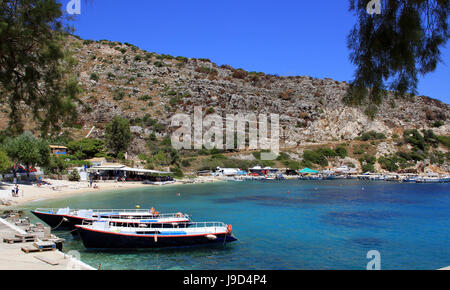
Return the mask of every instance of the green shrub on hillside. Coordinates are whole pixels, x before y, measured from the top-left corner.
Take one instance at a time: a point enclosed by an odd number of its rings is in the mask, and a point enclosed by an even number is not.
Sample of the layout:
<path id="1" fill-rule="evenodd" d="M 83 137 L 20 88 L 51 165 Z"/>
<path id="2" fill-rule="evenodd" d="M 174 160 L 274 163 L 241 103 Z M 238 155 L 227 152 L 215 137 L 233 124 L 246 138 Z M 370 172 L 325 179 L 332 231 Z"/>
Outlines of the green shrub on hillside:
<path id="1" fill-rule="evenodd" d="M 448 136 L 437 136 L 438 141 L 443 145 L 450 149 L 450 137 Z"/>
<path id="2" fill-rule="evenodd" d="M 362 136 L 355 138 L 358 140 L 364 141 L 375 140 L 382 140 L 386 139 L 386 137 L 383 133 L 379 133 L 375 131 L 369 131 L 362 134 L 360 135 Z"/>
<path id="3" fill-rule="evenodd" d="M 175 177 L 180 178 L 184 177 L 184 174 L 182 170 L 178 167 L 172 167 L 174 168 L 170 168 L 170 171 L 173 173 Z"/>
<path id="4" fill-rule="evenodd" d="M 108 71 L 107 78 L 109 80 L 114 80 L 115 79 L 115 75 L 113 73 L 109 72 Z"/>
<path id="5" fill-rule="evenodd" d="M 119 101 L 123 99 L 125 95 L 125 92 L 121 89 L 116 89 L 114 92 L 113 99 L 117 101 Z"/>
<path id="6" fill-rule="evenodd" d="M 393 155 L 392 156 L 384 157 L 380 157 L 378 161 L 382 168 L 390 172 L 396 172 L 399 168 L 400 167 L 396 164 L 399 162 L 399 158 L 397 156 Z"/>
<path id="7" fill-rule="evenodd" d="M 191 164 L 189 159 L 184 159 L 181 161 L 181 165 L 184 167 L 189 167 Z"/>
<path id="8" fill-rule="evenodd" d="M 152 97 L 148 95 L 144 95 L 138 98 L 140 99 L 138 100 L 147 101 L 152 99 Z"/>
<path id="9" fill-rule="evenodd" d="M 215 154 L 211 156 L 211 159 L 219 159 L 224 160 L 228 158 L 226 157 L 222 154 Z"/>
<path id="10" fill-rule="evenodd" d="M 314 151 L 321 155 L 325 157 L 336 157 L 337 155 L 336 151 L 330 148 L 320 148 Z"/>
<path id="11" fill-rule="evenodd" d="M 189 59 L 187 57 L 179 56 L 175 58 L 177 59 L 175 60 L 177 60 L 184 63 L 188 62 Z"/>
<path id="12" fill-rule="evenodd" d="M 422 150 L 425 150 L 425 141 L 422 135 L 415 129 L 411 129 L 409 130 L 405 130 L 403 135 L 405 142 L 412 145 L 413 146 Z"/>
<path id="13" fill-rule="evenodd" d="M 284 152 L 280 152 L 278 157 L 277 158 L 278 161 L 283 161 L 290 160 L 290 156 L 286 153 Z"/>
<path id="14" fill-rule="evenodd" d="M 366 109 L 364 112 L 371 120 L 374 120 L 378 112 L 378 106 L 374 104 L 370 104 Z"/>
<path id="15" fill-rule="evenodd" d="M 323 167 L 328 166 L 328 162 L 324 155 L 316 151 L 309 150 L 305 150 L 307 151 L 304 151 L 303 156 L 304 160 L 307 162 L 313 163 L 319 165 Z"/>
<path id="16" fill-rule="evenodd" d="M 340 146 L 335 149 L 336 154 L 341 158 L 344 158 L 348 156 L 348 151 L 345 147 L 341 146 Z"/>
<path id="17" fill-rule="evenodd" d="M 437 147 L 437 146 L 439 143 L 438 137 L 436 136 L 432 130 L 422 130 L 422 133 L 424 137 L 424 141 L 425 143 L 430 145 L 433 147 Z"/>
<path id="18" fill-rule="evenodd" d="M 90 78 L 91 80 L 98 81 L 99 79 L 98 75 L 95 73 L 91 73 Z"/>
<path id="19" fill-rule="evenodd" d="M 444 125 L 444 122 L 442 121 L 435 121 L 432 125 L 433 128 L 438 128 Z"/>
<path id="20" fill-rule="evenodd" d="M 363 173 L 364 172 L 374 172 L 375 170 L 374 165 L 376 162 L 376 157 L 368 154 L 366 154 L 359 159 L 359 160 L 362 166 Z"/>
<path id="21" fill-rule="evenodd" d="M 328 162 L 327 158 L 332 158 L 337 157 L 344 158 L 348 156 L 348 152 L 346 148 L 343 146 L 339 146 L 334 150 L 330 148 L 321 148 L 314 150 L 308 150 L 304 151 L 303 159 L 308 165 L 315 164 L 319 165 L 323 167 L 327 166 Z"/>
<path id="22" fill-rule="evenodd" d="M 300 162 L 293 160 L 286 160 L 282 162 L 284 163 L 283 164 L 288 168 L 292 170 L 299 170 L 300 168 Z"/>
<path id="23" fill-rule="evenodd" d="M 106 148 L 104 140 L 88 138 L 90 139 L 84 139 L 77 141 L 72 141 L 67 144 L 69 152 L 74 158 L 79 160 L 92 158 L 97 157 L 101 154 L 106 152 Z"/>
<path id="24" fill-rule="evenodd" d="M 443 165 L 445 162 L 446 157 L 444 153 L 439 151 L 434 151 L 436 152 L 431 153 L 429 159 L 430 157 L 430 163 L 433 164 Z"/>
<path id="25" fill-rule="evenodd" d="M 366 173 L 369 172 L 374 172 L 375 170 L 374 164 L 363 164 L 362 167 L 362 171 Z"/>

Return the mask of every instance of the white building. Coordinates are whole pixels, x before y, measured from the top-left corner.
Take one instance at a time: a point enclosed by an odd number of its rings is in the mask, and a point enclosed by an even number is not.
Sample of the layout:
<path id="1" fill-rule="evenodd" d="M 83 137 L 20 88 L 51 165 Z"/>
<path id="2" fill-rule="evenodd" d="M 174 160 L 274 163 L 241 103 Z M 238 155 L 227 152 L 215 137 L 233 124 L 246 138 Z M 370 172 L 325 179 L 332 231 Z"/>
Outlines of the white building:
<path id="1" fill-rule="evenodd" d="M 85 161 L 89 161 L 92 165 L 92 166 L 97 167 L 103 166 L 103 165 L 107 163 L 107 162 L 106 158 L 102 157 L 103 158 L 93 158 Z"/>
<path id="2" fill-rule="evenodd" d="M 217 167 L 216 174 L 216 176 L 236 176 L 240 170 L 241 169 L 233 168 L 223 168 Z"/>
<path id="3" fill-rule="evenodd" d="M 356 168 L 349 168 L 348 166 L 344 165 L 342 166 L 341 166 L 337 168 L 333 169 L 334 172 L 338 174 L 353 174 L 357 172 Z"/>

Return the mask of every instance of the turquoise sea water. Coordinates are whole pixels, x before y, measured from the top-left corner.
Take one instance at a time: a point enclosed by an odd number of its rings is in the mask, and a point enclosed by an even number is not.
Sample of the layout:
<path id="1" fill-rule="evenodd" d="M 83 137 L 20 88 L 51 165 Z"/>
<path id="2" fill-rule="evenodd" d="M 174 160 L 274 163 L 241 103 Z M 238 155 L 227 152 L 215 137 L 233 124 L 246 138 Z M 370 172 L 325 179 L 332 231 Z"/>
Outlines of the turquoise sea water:
<path id="1" fill-rule="evenodd" d="M 221 221 L 233 225 L 233 233 L 240 241 L 224 246 L 153 250 L 101 251 L 85 250 L 80 240 L 73 239 L 69 233 L 57 232 L 59 236 L 67 239 L 65 251 L 80 250 L 82 260 L 95 267 L 101 264 L 103 269 L 262 269 L 365 269 L 369 261 L 366 257 L 368 250 L 380 251 L 382 269 L 435 269 L 450 266 L 450 184 L 407 184 L 380 182 L 365 182 L 349 180 L 325 181 L 294 181 L 278 182 L 225 182 L 209 184 L 142 188 L 110 193 L 90 194 L 58 200 L 43 201 L 27 204 L 27 209 L 38 207 L 104 208 L 134 208 L 139 205 L 143 208 L 155 207 L 160 212 L 183 212 L 191 214 L 195 221 Z"/>

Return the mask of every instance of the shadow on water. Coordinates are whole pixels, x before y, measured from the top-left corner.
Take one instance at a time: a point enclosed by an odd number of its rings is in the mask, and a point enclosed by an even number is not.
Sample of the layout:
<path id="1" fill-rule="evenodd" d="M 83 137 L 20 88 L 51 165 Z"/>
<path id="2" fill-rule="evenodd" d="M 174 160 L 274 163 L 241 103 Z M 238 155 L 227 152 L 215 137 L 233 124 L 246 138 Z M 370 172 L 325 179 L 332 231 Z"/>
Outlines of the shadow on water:
<path id="1" fill-rule="evenodd" d="M 399 214 L 394 212 L 388 211 L 343 211 L 341 212 L 330 212 L 325 215 L 321 216 L 321 222 L 338 226 L 342 226 L 351 228 L 374 227 L 379 227 L 390 221 L 394 218 L 401 216 Z"/>
<path id="2" fill-rule="evenodd" d="M 376 203 L 391 204 L 416 204 L 420 202 L 410 195 L 416 193 L 407 187 L 401 187 L 396 184 L 384 182 L 370 182 L 346 180 L 341 181 L 325 181 L 317 182 L 305 181 L 301 182 L 297 181 L 290 181 L 279 184 L 259 182 L 242 183 L 236 187 L 241 191 L 246 192 L 258 192 L 258 195 L 240 194 L 232 194 L 229 196 L 213 199 L 213 202 L 220 204 L 236 204 L 244 202 L 250 202 L 261 206 L 276 207 L 293 207 L 305 205 L 326 205 L 355 203 L 364 204 L 372 204 Z M 419 188 L 421 192 L 426 188 Z"/>
<path id="3" fill-rule="evenodd" d="M 281 193 L 278 195 L 263 195 L 241 196 L 235 197 L 214 199 L 213 202 L 220 204 L 229 204 L 245 202 L 251 202 L 262 206 L 279 207 L 291 207 L 300 206 L 304 204 L 309 205 L 323 205 L 351 203 L 370 203 L 411 204 L 415 204 L 415 201 L 404 199 L 390 195 L 382 196 L 374 196 L 371 194 L 367 194 L 364 192 L 354 192 L 350 191 L 345 193 L 341 191 L 331 190 L 321 190 L 316 192 L 307 192 L 300 196 L 294 193 L 286 194 L 288 193 Z"/>
<path id="4" fill-rule="evenodd" d="M 380 239 L 374 238 L 355 238 L 347 240 L 351 243 L 356 244 L 364 248 L 381 248 L 384 242 Z"/>
<path id="5" fill-rule="evenodd" d="M 125 255 L 132 254 L 143 254 L 147 253 L 152 254 L 152 253 L 167 254 L 175 255 L 180 254 L 210 254 L 225 253 L 233 251 L 233 245 L 213 244 L 214 245 L 208 244 L 210 245 L 202 245 L 166 248 L 142 249 L 85 249 L 81 251 L 88 253 L 96 253 L 119 254 Z"/>

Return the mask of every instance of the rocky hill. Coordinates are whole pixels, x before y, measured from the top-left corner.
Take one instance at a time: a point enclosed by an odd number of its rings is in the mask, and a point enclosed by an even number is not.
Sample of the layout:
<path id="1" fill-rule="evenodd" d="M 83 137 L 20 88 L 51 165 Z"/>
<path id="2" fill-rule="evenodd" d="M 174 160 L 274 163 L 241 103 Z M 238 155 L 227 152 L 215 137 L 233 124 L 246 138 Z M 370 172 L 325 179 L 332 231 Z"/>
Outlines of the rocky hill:
<path id="1" fill-rule="evenodd" d="M 170 134 L 170 118 L 176 113 L 192 114 L 195 106 L 202 107 L 205 115 L 213 113 L 221 114 L 254 113 L 280 114 L 281 146 L 293 160 L 302 160 L 303 151 L 326 145 L 333 148 L 342 144 L 350 147 L 348 160 L 339 160 L 336 165 L 350 163 L 360 167 L 360 155 L 363 151 L 378 157 L 386 156 L 401 150 L 406 151 L 411 149 L 407 144 L 396 142 L 406 129 L 432 129 L 436 135 L 450 135 L 449 105 L 425 96 L 396 97 L 392 92 L 386 93 L 380 106 L 365 104 L 355 107 L 350 107 L 343 104 L 349 84 L 329 79 L 318 79 L 307 76 L 283 77 L 256 72 L 249 72 L 226 65 L 219 66 L 207 59 L 193 59 L 160 54 L 144 51 L 130 44 L 107 41 L 93 41 L 70 37 L 66 43 L 77 62 L 76 72 L 83 91 L 78 109 L 79 115 L 78 123 L 72 128 L 66 128 L 75 139 L 85 138 L 90 132 L 91 137 L 103 138 L 105 125 L 117 114 L 130 120 L 134 136 L 129 154 L 134 159 L 140 153 L 149 153 L 148 138 L 154 133 L 159 139 Z M 368 131 L 382 132 L 388 139 L 363 144 L 355 138 Z M 247 152 L 241 152 L 231 158 L 246 160 L 254 157 Z M 448 159 L 448 147 L 441 145 L 437 149 L 440 157 L 445 153 Z M 6 111 L 2 110 L 0 122 L 6 124 Z"/>
<path id="2" fill-rule="evenodd" d="M 306 143 L 322 143 L 341 140 L 352 140 L 364 132 L 373 130 L 389 136 L 396 134 L 400 135 L 407 128 L 428 129 L 439 121 L 441 126 L 432 129 L 439 135 L 448 135 L 450 131 L 450 123 L 448 119 L 449 105 L 424 96 L 397 98 L 391 93 L 385 96 L 383 103 L 376 113 L 369 104 L 356 107 L 343 106 L 342 98 L 346 95 L 348 84 L 330 79 L 316 79 L 308 76 L 284 77 L 236 69 L 226 65 L 218 66 L 207 59 L 191 59 L 146 52 L 132 45 L 106 41 L 97 42 L 72 38 L 69 43 L 78 62 L 79 81 L 84 90 L 82 98 L 84 105 L 79 107 L 81 125 L 84 131 L 89 131 L 95 124 L 94 136 L 101 137 L 103 133 L 102 127 L 116 115 L 120 115 L 134 121 L 133 131 L 137 136 L 135 152 L 145 149 L 139 139 L 143 139 L 153 131 L 159 134 L 167 134 L 169 119 L 175 112 L 192 113 L 194 106 L 202 106 L 207 114 L 214 112 L 220 114 L 243 112 L 272 113 L 279 114 L 282 128 L 282 146 L 293 148 Z M 141 126 L 141 120 L 157 120 L 158 126 Z"/>

